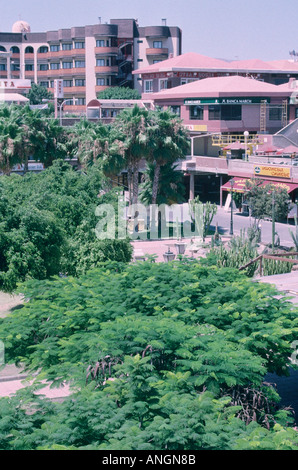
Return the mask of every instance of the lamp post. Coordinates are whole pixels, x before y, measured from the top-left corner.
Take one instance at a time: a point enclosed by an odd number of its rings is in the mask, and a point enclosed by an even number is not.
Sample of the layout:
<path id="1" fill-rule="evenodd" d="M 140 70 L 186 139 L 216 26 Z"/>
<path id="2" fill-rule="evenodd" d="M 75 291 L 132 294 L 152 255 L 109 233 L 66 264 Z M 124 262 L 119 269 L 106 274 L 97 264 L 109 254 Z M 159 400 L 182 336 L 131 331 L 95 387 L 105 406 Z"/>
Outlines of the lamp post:
<path id="1" fill-rule="evenodd" d="M 65 99 L 62 103 L 59 103 L 59 116 L 60 126 L 62 126 L 62 109 L 65 103 L 69 101 L 72 101 L 74 105 L 75 104 L 77 100 L 76 99 L 72 100 L 70 97 L 69 99 Z"/>
<path id="2" fill-rule="evenodd" d="M 274 252 L 275 236 L 275 193 L 273 189 L 272 194 L 272 252 Z"/>
<path id="3" fill-rule="evenodd" d="M 231 212 L 230 229 L 230 235 L 233 235 L 233 190 L 234 182 L 233 177 L 230 181 L 231 189 Z"/>
<path id="4" fill-rule="evenodd" d="M 244 131 L 245 143 L 245 161 L 249 160 L 248 159 L 247 150 L 247 144 L 249 133 L 248 131 Z"/>

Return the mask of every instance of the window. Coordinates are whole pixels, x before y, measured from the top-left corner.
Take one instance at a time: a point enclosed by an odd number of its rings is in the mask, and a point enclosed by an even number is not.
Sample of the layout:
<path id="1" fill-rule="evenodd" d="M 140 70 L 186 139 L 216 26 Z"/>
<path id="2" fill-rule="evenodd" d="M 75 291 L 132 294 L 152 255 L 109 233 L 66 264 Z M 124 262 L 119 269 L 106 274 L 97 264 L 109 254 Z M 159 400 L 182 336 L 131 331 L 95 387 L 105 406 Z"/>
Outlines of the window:
<path id="1" fill-rule="evenodd" d="M 0 46 L 0 51 L 2 52 L 6 52 L 6 50 L 4 46 Z"/>
<path id="2" fill-rule="evenodd" d="M 79 105 L 85 105 L 86 103 L 86 102 L 85 98 L 77 98 L 76 100 L 76 104 Z"/>
<path id="3" fill-rule="evenodd" d="M 33 71 L 34 69 L 34 65 L 32 64 L 25 64 L 25 71 Z"/>
<path id="4" fill-rule="evenodd" d="M 47 88 L 49 87 L 49 82 L 47 81 L 41 81 L 40 84 L 40 86 Z"/>
<path id="5" fill-rule="evenodd" d="M 269 110 L 269 120 L 280 121 L 281 121 L 282 117 L 282 111 L 281 107 L 277 106 L 275 107 L 270 107 Z"/>
<path id="6" fill-rule="evenodd" d="M 104 40 L 97 40 L 96 43 L 96 47 L 104 47 Z"/>
<path id="7" fill-rule="evenodd" d="M 11 47 L 10 51 L 14 54 L 19 54 L 20 52 L 18 47 L 14 46 L 12 47 Z"/>
<path id="8" fill-rule="evenodd" d="M 50 88 L 54 88 L 54 80 L 51 80 L 50 83 Z"/>
<path id="9" fill-rule="evenodd" d="M 176 116 L 180 116 L 180 106 L 170 106 L 170 109 L 172 113 L 178 115 Z"/>
<path id="10" fill-rule="evenodd" d="M 295 119 L 297 119 L 298 117 L 298 108 L 295 108 Z"/>
<path id="11" fill-rule="evenodd" d="M 103 59 L 97 59 L 96 64 L 98 66 L 105 66 L 105 60 Z"/>
<path id="12" fill-rule="evenodd" d="M 50 45 L 50 51 L 53 52 L 58 52 L 60 50 L 60 46 L 58 45 Z"/>
<path id="13" fill-rule="evenodd" d="M 82 61 L 78 60 L 76 61 L 75 62 L 75 67 L 78 68 L 84 68 L 85 66 L 85 62 L 83 59 Z"/>
<path id="14" fill-rule="evenodd" d="M 14 71 L 19 71 L 20 69 L 20 64 L 16 64 L 12 63 L 11 66 L 11 70 Z"/>
<path id="15" fill-rule="evenodd" d="M 144 83 L 144 93 L 149 93 L 153 92 L 153 81 L 151 80 L 145 80 Z"/>
<path id="16" fill-rule="evenodd" d="M 153 64 L 159 63 L 162 61 L 160 60 L 153 60 Z"/>
<path id="17" fill-rule="evenodd" d="M 85 44 L 86 43 L 82 42 L 78 41 L 80 42 L 75 42 L 75 49 L 83 49 L 85 48 Z"/>
<path id="18" fill-rule="evenodd" d="M 72 50 L 72 44 L 70 43 L 66 43 L 62 44 L 62 50 Z"/>
<path id="19" fill-rule="evenodd" d="M 218 105 L 212 105 L 210 106 L 209 107 L 209 120 L 219 120 L 221 119 L 220 106 Z"/>
<path id="20" fill-rule="evenodd" d="M 0 71 L 6 71 L 6 64 L 0 64 Z"/>
<path id="21" fill-rule="evenodd" d="M 75 86 L 80 87 L 85 86 L 85 79 L 76 79 L 75 82 Z"/>
<path id="22" fill-rule="evenodd" d="M 203 106 L 190 106 L 190 119 L 193 120 L 203 120 L 204 108 Z"/>
<path id="23" fill-rule="evenodd" d="M 104 86 L 105 84 L 105 79 L 103 78 L 97 78 L 97 86 Z"/>
<path id="24" fill-rule="evenodd" d="M 162 41 L 153 41 L 153 48 L 162 48 Z"/>
<path id="25" fill-rule="evenodd" d="M 72 87 L 73 83 L 72 80 L 63 80 L 63 86 L 66 87 Z"/>
<path id="26" fill-rule="evenodd" d="M 39 69 L 41 70 L 39 71 L 44 71 L 48 70 L 48 64 L 40 64 Z"/>
<path id="27" fill-rule="evenodd" d="M 62 64 L 62 68 L 65 69 L 71 69 L 73 65 L 73 63 L 71 62 L 63 62 Z"/>
<path id="28" fill-rule="evenodd" d="M 27 53 L 33 54 L 34 52 L 34 50 L 32 46 L 28 46 L 27 48 L 26 46 L 25 53 L 25 54 L 29 54 Z"/>
<path id="29" fill-rule="evenodd" d="M 48 51 L 48 47 L 46 46 L 42 46 L 40 47 L 38 52 L 41 53 L 47 53 Z"/>
<path id="30" fill-rule="evenodd" d="M 241 120 L 242 118 L 242 106 L 240 105 L 223 105 L 221 108 L 221 120 L 227 121 L 230 120 Z"/>
<path id="31" fill-rule="evenodd" d="M 58 70 L 60 68 L 60 64 L 58 63 L 51 63 L 50 65 L 50 69 L 53 70 Z"/>
<path id="32" fill-rule="evenodd" d="M 160 79 L 159 82 L 159 91 L 166 89 L 167 89 L 168 82 L 167 79 Z"/>

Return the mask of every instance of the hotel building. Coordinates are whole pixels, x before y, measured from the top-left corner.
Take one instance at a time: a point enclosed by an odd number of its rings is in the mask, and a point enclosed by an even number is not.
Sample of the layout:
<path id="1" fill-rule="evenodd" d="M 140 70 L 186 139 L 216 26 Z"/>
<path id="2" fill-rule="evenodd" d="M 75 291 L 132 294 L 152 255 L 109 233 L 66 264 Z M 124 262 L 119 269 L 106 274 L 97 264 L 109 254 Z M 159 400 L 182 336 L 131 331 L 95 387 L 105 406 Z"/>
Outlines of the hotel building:
<path id="1" fill-rule="evenodd" d="M 160 26 L 139 27 L 136 19 L 111 19 L 109 24 L 102 24 L 99 18 L 99 24 L 45 32 L 32 32 L 29 24 L 24 21 L 19 21 L 14 24 L 11 32 L 0 32 L 0 81 L 8 78 L 17 79 L 28 79 L 35 83 L 43 86 L 53 92 L 55 79 L 63 79 L 64 89 L 64 98 L 69 100 L 65 109 L 69 111 L 80 112 L 85 112 L 89 102 L 97 97 L 97 93 L 110 86 L 127 86 L 141 91 L 141 86 L 138 74 L 133 77 L 132 72 L 141 67 L 147 67 L 161 61 L 181 54 L 181 30 L 177 27 L 167 27 L 165 18 Z"/>

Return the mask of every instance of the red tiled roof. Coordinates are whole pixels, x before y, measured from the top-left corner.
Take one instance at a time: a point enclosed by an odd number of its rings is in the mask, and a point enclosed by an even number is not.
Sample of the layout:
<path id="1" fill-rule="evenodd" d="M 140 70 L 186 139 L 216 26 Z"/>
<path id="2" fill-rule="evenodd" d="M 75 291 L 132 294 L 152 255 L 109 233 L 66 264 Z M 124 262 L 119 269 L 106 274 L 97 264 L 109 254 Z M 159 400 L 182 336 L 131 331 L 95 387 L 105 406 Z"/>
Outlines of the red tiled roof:
<path id="1" fill-rule="evenodd" d="M 190 83 L 161 91 L 150 95 L 153 99 L 174 98 L 208 97 L 231 96 L 243 95 L 252 96 L 270 96 L 275 94 L 277 96 L 285 96 L 286 90 L 275 85 L 267 83 L 250 78 L 234 75 L 236 76 L 220 77 L 213 77 L 194 81 Z M 289 94 L 292 92 L 289 88 Z"/>

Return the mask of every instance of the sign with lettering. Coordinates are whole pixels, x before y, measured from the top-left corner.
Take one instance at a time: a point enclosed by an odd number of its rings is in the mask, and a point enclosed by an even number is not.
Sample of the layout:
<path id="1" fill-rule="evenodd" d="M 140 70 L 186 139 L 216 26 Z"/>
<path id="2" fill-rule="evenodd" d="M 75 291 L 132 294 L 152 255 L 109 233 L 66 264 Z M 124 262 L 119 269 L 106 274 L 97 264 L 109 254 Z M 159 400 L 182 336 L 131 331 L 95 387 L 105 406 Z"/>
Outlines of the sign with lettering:
<path id="1" fill-rule="evenodd" d="M 31 80 L 21 79 L 2 79 L 4 80 L 0 80 L 0 89 L 3 90 L 13 90 L 30 89 L 31 87 Z"/>
<path id="2" fill-rule="evenodd" d="M 285 178 L 290 178 L 290 168 L 282 167 L 265 166 L 261 165 L 263 166 L 254 166 L 254 174 L 260 176 L 269 176 Z"/>
<path id="3" fill-rule="evenodd" d="M 61 99 L 65 98 L 64 97 L 64 92 L 63 79 L 58 79 L 54 80 L 54 98 Z"/>
<path id="4" fill-rule="evenodd" d="M 270 98 L 254 97 L 229 97 L 225 98 L 188 98 L 184 100 L 184 105 L 216 104 L 227 105 L 242 104 L 249 105 L 254 104 L 258 104 L 262 102 L 270 103 Z"/>

